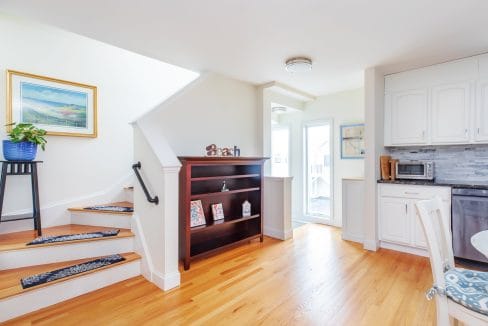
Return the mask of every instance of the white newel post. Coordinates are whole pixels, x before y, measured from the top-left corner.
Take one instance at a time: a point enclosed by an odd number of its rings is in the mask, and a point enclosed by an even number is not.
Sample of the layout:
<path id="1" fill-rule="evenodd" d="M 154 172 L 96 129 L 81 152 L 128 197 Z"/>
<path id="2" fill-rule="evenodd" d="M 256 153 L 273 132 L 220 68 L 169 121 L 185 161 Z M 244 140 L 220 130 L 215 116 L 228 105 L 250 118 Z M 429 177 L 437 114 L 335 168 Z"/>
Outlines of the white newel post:
<path id="1" fill-rule="evenodd" d="M 164 190 L 163 197 L 161 200 L 164 206 L 164 232 L 165 264 L 164 268 L 165 270 L 163 291 L 176 287 L 180 285 L 180 274 L 178 269 L 179 251 L 174 249 L 179 247 L 179 221 L 178 217 L 179 187 L 179 176 L 180 167 L 163 167 Z"/>

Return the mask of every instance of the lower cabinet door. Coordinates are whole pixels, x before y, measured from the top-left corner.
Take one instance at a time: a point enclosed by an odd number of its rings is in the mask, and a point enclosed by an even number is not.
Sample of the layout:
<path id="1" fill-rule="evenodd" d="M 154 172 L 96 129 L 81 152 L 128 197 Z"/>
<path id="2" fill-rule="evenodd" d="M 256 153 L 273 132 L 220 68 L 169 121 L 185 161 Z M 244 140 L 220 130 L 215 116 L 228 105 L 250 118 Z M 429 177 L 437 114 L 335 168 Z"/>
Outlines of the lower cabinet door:
<path id="1" fill-rule="evenodd" d="M 414 202 L 412 202 L 411 209 L 412 210 L 410 210 L 412 214 L 411 219 L 413 222 L 413 242 L 414 246 L 419 248 L 426 249 L 427 249 L 427 243 L 426 239 L 421 223 L 420 218 L 417 213 L 414 204 Z"/>
<path id="2" fill-rule="evenodd" d="M 409 206 L 409 201 L 405 199 L 399 198 L 381 197 L 380 202 L 380 232 L 381 240 L 399 244 L 410 245 L 410 230 L 411 226 L 410 223 L 409 210 L 412 210 Z"/>

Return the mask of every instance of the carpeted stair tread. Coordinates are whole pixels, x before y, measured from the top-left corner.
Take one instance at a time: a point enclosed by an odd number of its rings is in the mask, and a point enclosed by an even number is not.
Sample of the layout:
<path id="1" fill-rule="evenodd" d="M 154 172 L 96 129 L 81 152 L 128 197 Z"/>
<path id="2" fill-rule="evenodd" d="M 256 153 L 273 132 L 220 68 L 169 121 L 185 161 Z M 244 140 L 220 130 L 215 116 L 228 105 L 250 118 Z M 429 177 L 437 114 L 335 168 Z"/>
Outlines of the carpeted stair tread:
<path id="1" fill-rule="evenodd" d="M 26 231 L 3 234 L 0 234 L 0 251 L 16 250 L 25 249 L 29 249 L 47 246 L 71 244 L 75 243 L 91 241 L 102 241 L 121 238 L 133 237 L 134 235 L 129 229 L 115 228 L 121 231 L 115 236 L 79 240 L 63 242 L 58 242 L 34 245 L 26 245 L 37 237 L 36 232 L 32 230 Z M 43 236 L 56 236 L 74 234 L 87 233 L 113 230 L 113 227 L 105 227 L 85 225 L 70 224 L 55 227 L 43 228 Z"/>
<path id="2" fill-rule="evenodd" d="M 37 274 L 51 271 L 87 262 L 102 257 L 96 257 L 70 261 L 41 265 L 32 266 L 0 271 L 0 300 L 12 296 L 20 294 L 24 292 L 37 289 L 85 275 L 123 264 L 138 260 L 141 257 L 135 253 L 126 253 L 120 254 L 125 260 L 117 263 L 81 273 L 39 285 L 29 288 L 23 289 L 21 284 L 20 279 Z"/>
<path id="3" fill-rule="evenodd" d="M 112 237 L 117 236 L 121 229 L 111 229 L 109 230 L 92 232 L 72 234 L 66 234 L 54 236 L 44 236 L 38 237 L 31 241 L 27 243 L 28 247 L 30 245 L 34 246 L 35 245 L 49 244 L 53 243 L 72 242 L 77 241 L 98 239 L 106 237 Z"/>
<path id="4" fill-rule="evenodd" d="M 133 203 L 125 201 L 126 202 L 118 202 L 105 204 L 89 205 L 85 207 L 75 207 L 67 209 L 71 212 L 90 213 L 110 214 L 119 215 L 133 215 L 133 211 L 121 211 L 117 210 L 117 208 L 109 209 L 110 206 L 117 207 L 132 209 L 133 210 Z M 101 208 L 103 206 L 108 207 L 105 210 Z M 91 206 L 95 208 L 100 207 L 97 209 L 90 209 Z"/>

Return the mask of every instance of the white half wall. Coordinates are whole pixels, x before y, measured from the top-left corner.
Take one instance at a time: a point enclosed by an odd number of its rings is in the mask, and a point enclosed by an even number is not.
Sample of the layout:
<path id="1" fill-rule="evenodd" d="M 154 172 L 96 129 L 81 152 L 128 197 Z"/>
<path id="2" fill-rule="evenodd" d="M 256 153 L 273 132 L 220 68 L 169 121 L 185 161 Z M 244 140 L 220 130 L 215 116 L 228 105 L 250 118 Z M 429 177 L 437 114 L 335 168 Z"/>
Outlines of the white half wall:
<path id="1" fill-rule="evenodd" d="M 138 124 L 134 124 L 134 157 L 136 161 L 140 161 L 142 167 L 139 171 L 152 197 L 158 196 L 159 200 L 158 204 L 148 202 L 142 189 L 137 181 L 134 186 L 134 204 L 136 208 L 137 220 L 137 233 L 139 242 L 136 248 L 143 258 L 143 275 L 163 290 L 174 288 L 180 284 L 180 274 L 178 270 L 178 236 L 179 232 L 178 209 L 178 176 L 180 165 L 178 161 L 174 161 L 174 165 L 163 165 L 155 151 L 159 148 L 158 144 L 148 142 L 146 136 Z M 166 151 L 166 155 L 170 157 L 176 157 L 165 144 L 163 138 L 157 139 Z"/>
<path id="2" fill-rule="evenodd" d="M 196 78 L 196 73 L 152 59 L 84 37 L 55 28 L 7 16 L 0 14 L 0 38 L 4 46 L 0 52 L 0 75 L 9 69 L 98 86 L 98 137 L 94 139 L 52 136 L 48 137 L 46 152 L 40 152 L 37 159 L 45 161 L 39 168 L 41 208 L 57 208 L 47 212 L 43 211 L 42 221 L 44 226 L 69 223 L 69 215 L 65 212 L 66 207 L 75 203 L 85 203 L 93 193 L 105 193 L 131 174 L 131 164 L 133 160 L 133 133 L 128 122 L 157 106 L 167 98 Z M 31 203 L 28 179 L 23 177 L 8 177 L 4 214 L 31 210 Z M 5 78 L 0 78 L 0 125 L 5 125 L 6 93 Z M 3 127 L 0 132 L 2 140 L 7 137 Z M 1 230 L 13 223 L 2 223 Z"/>

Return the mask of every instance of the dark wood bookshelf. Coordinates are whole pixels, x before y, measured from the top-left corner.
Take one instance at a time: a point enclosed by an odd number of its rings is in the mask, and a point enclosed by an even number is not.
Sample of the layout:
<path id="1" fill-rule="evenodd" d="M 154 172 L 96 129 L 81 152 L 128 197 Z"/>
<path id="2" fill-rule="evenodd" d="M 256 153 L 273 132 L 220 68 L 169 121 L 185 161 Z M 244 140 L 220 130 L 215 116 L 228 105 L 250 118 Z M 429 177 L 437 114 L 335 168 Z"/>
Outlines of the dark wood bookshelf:
<path id="1" fill-rule="evenodd" d="M 219 176 L 203 177 L 199 177 L 191 178 L 192 183 L 193 182 L 198 181 L 217 180 L 237 179 L 244 178 L 258 177 L 261 175 L 257 174 L 245 174 L 243 175 L 229 175 Z"/>
<path id="2" fill-rule="evenodd" d="M 237 218 L 226 218 L 219 220 L 210 221 L 208 224 L 191 228 L 191 233 L 195 233 L 208 230 L 210 228 L 222 226 L 226 224 L 238 223 L 243 221 L 250 220 L 255 218 L 259 218 L 260 214 L 255 214 L 250 216 Z"/>
<path id="3" fill-rule="evenodd" d="M 263 163 L 268 158 L 256 157 L 179 157 L 182 164 L 180 175 L 179 214 L 180 232 L 180 256 L 183 261 L 185 270 L 189 269 L 191 260 L 220 252 L 225 249 L 257 239 L 263 240 L 263 213 L 262 209 L 263 197 Z M 207 224 L 190 228 L 190 206 L 192 200 L 201 200 Z M 211 209 L 211 204 L 222 203 L 225 218 L 220 220 L 214 220 Z M 242 217 L 242 203 L 246 200 L 251 203 L 251 216 Z M 229 191 L 220 191 L 224 180 Z"/>
<path id="4" fill-rule="evenodd" d="M 191 199 L 198 199 L 208 197 L 217 196 L 232 195 L 237 193 L 248 192 L 256 191 L 260 191 L 260 187 L 254 187 L 250 188 L 247 188 L 232 190 L 221 192 L 223 191 L 216 192 L 202 193 L 191 195 Z"/>

